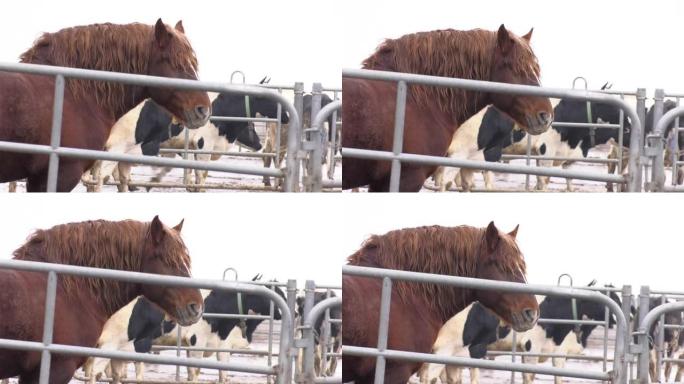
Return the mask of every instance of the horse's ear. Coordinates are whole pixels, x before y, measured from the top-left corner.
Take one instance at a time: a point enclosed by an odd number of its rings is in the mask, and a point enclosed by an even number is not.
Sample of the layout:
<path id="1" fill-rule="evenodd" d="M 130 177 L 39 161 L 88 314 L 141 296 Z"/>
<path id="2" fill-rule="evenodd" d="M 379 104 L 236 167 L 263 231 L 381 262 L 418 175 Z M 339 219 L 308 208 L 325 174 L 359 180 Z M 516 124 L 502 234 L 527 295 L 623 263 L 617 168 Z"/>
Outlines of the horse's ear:
<path id="1" fill-rule="evenodd" d="M 514 41 L 509 31 L 505 27 L 502 23 L 497 32 L 497 46 L 502 54 L 507 54 L 511 49 L 513 47 Z"/>
<path id="2" fill-rule="evenodd" d="M 521 37 L 529 43 L 531 39 L 533 32 L 534 28 L 531 28 L 529 32 Z"/>
<path id="3" fill-rule="evenodd" d="M 163 22 L 160 17 L 155 24 L 155 40 L 160 48 L 164 48 L 167 47 L 172 38 L 172 35 L 168 28 Z"/>
<path id="4" fill-rule="evenodd" d="M 182 20 L 179 20 L 176 24 L 174 28 L 178 31 L 182 33 L 186 33 L 185 32 L 183 25 Z"/>
<path id="5" fill-rule="evenodd" d="M 174 230 L 178 233 L 180 233 L 182 229 L 184 223 L 184 219 L 182 219 L 180 223 L 173 227 Z"/>
<path id="6" fill-rule="evenodd" d="M 157 215 L 153 219 L 151 223 L 150 231 L 153 241 L 157 244 L 161 243 L 165 235 L 164 226 Z"/>
<path id="7" fill-rule="evenodd" d="M 507 234 L 514 239 L 515 239 L 519 228 L 519 223 L 512 231 Z"/>
<path id="8" fill-rule="evenodd" d="M 493 251 L 497 248 L 500 238 L 499 231 L 492 220 L 486 228 L 485 238 L 487 245 L 489 251 Z"/>

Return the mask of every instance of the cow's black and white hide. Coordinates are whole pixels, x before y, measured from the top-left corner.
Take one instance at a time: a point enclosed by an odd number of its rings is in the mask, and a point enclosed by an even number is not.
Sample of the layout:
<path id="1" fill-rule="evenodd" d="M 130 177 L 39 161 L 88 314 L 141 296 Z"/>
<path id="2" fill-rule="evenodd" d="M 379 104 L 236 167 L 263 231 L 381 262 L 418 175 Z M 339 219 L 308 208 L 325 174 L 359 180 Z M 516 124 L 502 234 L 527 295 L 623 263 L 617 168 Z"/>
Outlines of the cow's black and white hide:
<path id="1" fill-rule="evenodd" d="M 320 316 L 314 325 L 315 359 L 315 372 L 317 376 L 333 376 L 337 368 L 337 356 L 328 356 L 324 362 L 323 357 L 323 349 L 326 348 L 332 351 L 332 353 L 341 353 L 341 335 L 342 325 L 330 323 L 330 332 L 328 341 L 328 345 L 321 345 L 321 337 L 323 330 L 323 316 Z M 298 296 L 296 300 L 296 323 L 301 326 L 304 320 L 303 317 L 305 300 L 305 296 Z M 342 319 L 341 307 L 335 307 L 330 309 L 330 319 Z M 314 292 L 314 306 L 328 297 L 326 292 Z M 303 361 L 302 349 L 301 348 L 298 358 L 298 363 L 301 368 Z M 331 291 L 329 297 L 337 297 L 334 291 Z"/>
<path id="2" fill-rule="evenodd" d="M 528 136 L 524 131 L 520 130 L 512 119 L 495 108 L 490 106 L 479 112 L 461 125 L 455 132 L 448 150 L 448 156 L 454 158 L 481 161 L 499 162 L 503 154 L 523 155 L 527 153 L 527 144 Z M 553 128 L 539 135 L 530 136 L 531 154 L 539 156 L 568 157 L 581 157 L 580 151 L 569 147 L 562 139 L 557 129 Z M 462 190 L 469 191 L 474 187 L 473 176 L 474 170 L 448 167 L 439 167 L 435 174 L 435 182 L 442 192 L 451 188 L 451 183 L 458 183 L 459 177 Z M 567 162 L 548 160 L 537 160 L 537 165 L 545 167 L 558 166 L 568 167 L 572 162 Z M 537 190 L 546 190 L 550 179 L 545 176 L 537 176 Z M 484 171 L 485 186 L 488 190 L 492 189 L 493 173 Z M 568 181 L 568 190 L 573 190 L 571 185 Z"/>
<path id="3" fill-rule="evenodd" d="M 513 333 L 500 326 L 498 317 L 480 305 L 476 303 L 454 317 L 444 324 L 433 347 L 433 353 L 466 357 L 481 358 L 485 356 L 487 350 L 513 350 Z M 538 324 L 530 330 L 516 334 L 516 349 L 532 353 L 577 354 L 581 353 L 595 325 L 583 325 L 578 328 L 572 325 L 550 324 Z M 572 299 L 548 296 L 540 302 L 540 317 L 548 319 L 574 319 Z M 439 377 L 443 383 L 454 383 L 460 380 L 461 373 L 458 367 L 446 368 L 440 364 L 426 364 L 421 371 L 421 383 L 435 383 Z M 598 303 L 577 299 L 575 303 L 577 319 L 603 320 L 605 315 L 605 307 Z M 527 356 L 523 358 L 523 362 L 535 364 L 547 360 L 543 358 Z M 471 383 L 477 383 L 480 373 L 475 369 L 471 369 Z M 553 358 L 553 366 L 564 367 L 565 359 Z M 525 383 L 532 383 L 535 375 L 525 373 L 523 377 Z M 620 304 L 620 298 L 611 292 L 611 298 Z M 608 322 L 610 327 L 616 322 L 613 314 Z M 468 323 L 468 317 L 474 308 L 478 308 L 474 313 Z M 560 377 L 555 377 L 555 384 L 563 382 Z M 477 338 L 468 335 L 478 334 Z"/>
<path id="4" fill-rule="evenodd" d="M 144 298 L 139 297 L 116 313 L 107 322 L 98 343 L 98 348 L 110 350 L 119 350 L 142 353 L 149 353 L 153 344 L 176 345 L 177 331 L 176 324 L 165 321 L 163 312 Z M 183 345 L 204 348 L 247 348 L 254 332 L 263 319 L 249 319 L 245 321 L 244 332 L 241 327 L 241 319 L 226 319 L 206 318 L 188 327 L 181 327 L 181 338 Z M 257 314 L 268 315 L 270 311 L 270 300 L 264 297 L 242 293 L 239 298 L 237 293 L 214 290 L 214 291 L 203 290 L 205 313 L 240 314 L 239 300 L 242 302 L 242 314 Z M 96 376 L 103 372 L 110 360 L 101 358 L 94 358 L 87 366 L 91 372 L 86 372 L 92 383 Z M 188 357 L 199 358 L 212 356 L 214 352 L 188 351 Z M 188 380 L 195 381 L 199 374 L 199 369 L 188 367 Z M 143 380 L 143 363 L 136 363 L 136 379 Z M 115 375 L 125 363 L 112 361 L 112 371 Z M 228 361 L 229 353 L 221 352 L 216 354 L 219 361 Z M 219 370 L 219 380 L 224 383 L 227 378 L 225 372 Z M 281 319 L 280 311 L 275 307 L 274 312 L 274 319 Z M 282 290 L 276 288 L 277 292 L 284 297 Z"/>

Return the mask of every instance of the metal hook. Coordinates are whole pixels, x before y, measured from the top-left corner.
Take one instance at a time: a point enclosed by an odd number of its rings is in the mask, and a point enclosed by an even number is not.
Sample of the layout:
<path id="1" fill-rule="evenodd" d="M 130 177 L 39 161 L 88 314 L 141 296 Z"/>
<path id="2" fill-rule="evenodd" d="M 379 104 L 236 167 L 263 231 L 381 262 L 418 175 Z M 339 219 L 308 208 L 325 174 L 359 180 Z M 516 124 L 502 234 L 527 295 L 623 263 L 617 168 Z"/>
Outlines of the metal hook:
<path id="1" fill-rule="evenodd" d="M 558 287 L 559 286 L 561 285 L 561 281 L 563 277 L 567 277 L 568 278 L 570 282 L 569 286 L 572 287 L 573 285 L 573 280 L 571 275 L 566 273 L 562 273 L 564 274 L 559 275 L 557 282 Z"/>
<path id="2" fill-rule="evenodd" d="M 225 269 L 223 273 L 223 280 L 226 280 L 226 274 L 228 271 L 232 271 L 233 272 L 235 276 L 234 280 L 237 281 L 238 279 L 238 273 L 236 269 L 231 267 L 229 267 Z"/>
<path id="3" fill-rule="evenodd" d="M 234 83 L 233 79 L 236 74 L 240 74 L 242 77 L 242 83 L 245 84 L 245 80 L 246 78 L 245 73 L 239 70 L 237 70 L 232 72 L 230 78 L 230 82 L 231 84 Z"/>
<path id="4" fill-rule="evenodd" d="M 575 78 L 572 83 L 572 89 L 575 89 L 576 83 L 577 80 L 580 79 L 584 81 L 584 89 L 587 90 L 588 88 L 588 83 L 586 79 L 587 78 L 581 77 L 583 76 L 579 76 Z"/>

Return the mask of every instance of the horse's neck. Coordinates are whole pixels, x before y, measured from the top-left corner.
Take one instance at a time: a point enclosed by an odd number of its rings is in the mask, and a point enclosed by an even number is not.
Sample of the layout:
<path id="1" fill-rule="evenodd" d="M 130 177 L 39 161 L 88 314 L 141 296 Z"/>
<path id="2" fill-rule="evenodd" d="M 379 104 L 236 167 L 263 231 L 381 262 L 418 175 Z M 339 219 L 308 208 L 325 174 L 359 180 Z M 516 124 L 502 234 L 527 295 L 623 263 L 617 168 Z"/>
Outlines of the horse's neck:
<path id="1" fill-rule="evenodd" d="M 128 86 L 124 101 L 120 109 L 114 107 L 111 112 L 116 122 L 124 115 L 138 105 L 144 100 L 148 97 L 147 93 L 143 87 L 137 86 Z"/>
<path id="2" fill-rule="evenodd" d="M 120 284 L 121 288 L 117 294 L 110 291 L 89 289 L 85 287 L 77 290 L 77 294 L 73 295 L 70 300 L 96 318 L 104 318 L 103 323 L 121 308 L 128 304 L 140 294 L 139 289 L 135 284 L 122 282 Z M 109 298 L 115 294 L 120 295 L 115 308 L 108 308 L 103 299 L 103 295 Z"/>

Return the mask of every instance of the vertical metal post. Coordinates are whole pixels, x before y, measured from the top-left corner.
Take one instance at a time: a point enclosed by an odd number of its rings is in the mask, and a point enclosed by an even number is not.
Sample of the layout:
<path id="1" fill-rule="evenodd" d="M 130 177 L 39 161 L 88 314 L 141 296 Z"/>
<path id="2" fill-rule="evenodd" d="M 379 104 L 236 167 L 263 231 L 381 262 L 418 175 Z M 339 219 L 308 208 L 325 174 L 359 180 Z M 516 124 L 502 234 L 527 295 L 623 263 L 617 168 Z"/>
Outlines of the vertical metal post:
<path id="1" fill-rule="evenodd" d="M 50 271 L 48 275 L 46 291 L 44 320 L 43 333 L 43 345 L 47 347 L 52 344 L 53 336 L 56 295 L 57 275 L 55 271 Z M 49 380 L 51 364 L 51 353 L 47 350 L 43 350 L 41 353 L 41 362 L 40 369 L 39 384 L 48 384 Z"/>
<path id="2" fill-rule="evenodd" d="M 280 160 L 281 144 L 281 140 L 282 122 L 281 124 L 282 116 L 282 105 L 278 102 L 277 109 L 277 119 L 276 126 L 275 149 L 275 156 L 273 160 L 274 168 L 279 169 L 280 167 L 279 158 Z M 282 90 L 280 87 L 277 91 L 282 95 Z"/>
<path id="3" fill-rule="evenodd" d="M 624 111 L 620 108 L 619 115 L 619 124 L 620 126 L 618 132 L 618 146 L 617 153 L 618 161 L 616 169 L 619 175 L 623 175 L 623 159 L 624 137 Z M 616 191 L 622 192 L 624 190 L 624 186 L 621 184 L 617 184 Z M 624 101 L 624 94 L 620 94 L 621 97 Z"/>
<path id="4" fill-rule="evenodd" d="M 640 192 L 642 189 L 642 156 L 644 152 L 644 145 L 643 138 L 645 130 L 646 110 L 645 104 L 646 96 L 646 88 L 637 88 L 637 114 L 639 118 L 642 134 L 640 135 L 635 135 L 631 131 L 630 138 L 629 171 L 630 176 L 628 188 L 629 192 Z"/>
<path id="5" fill-rule="evenodd" d="M 627 330 L 621 335 L 616 332 L 616 341 L 617 343 L 617 338 L 624 337 L 626 338 L 626 345 L 631 345 L 631 340 L 632 324 L 633 320 L 631 312 L 632 302 L 632 289 L 631 285 L 626 285 L 622 287 L 621 297 L 622 301 L 622 311 L 627 324 Z M 632 365 L 631 362 L 632 360 L 630 356 L 626 356 L 624 360 L 630 364 L 626 367 L 629 371 L 629 373 L 624 375 L 625 379 L 631 379 L 631 369 Z M 615 371 L 620 364 L 621 363 L 617 361 L 613 361 L 613 370 Z"/>
<path id="6" fill-rule="evenodd" d="M 176 352 L 176 357 L 180 357 L 181 351 L 180 346 L 181 348 L 181 327 L 179 323 L 177 326 Z M 176 375 L 175 377 L 177 382 L 181 381 L 180 380 L 180 365 L 176 365 Z"/>
<path id="7" fill-rule="evenodd" d="M 294 105 L 299 118 L 299 126 L 295 124 L 291 116 L 288 131 L 288 144 L 286 164 L 287 163 L 284 185 L 284 192 L 295 192 L 299 191 L 300 160 L 299 153 L 302 141 L 301 134 L 302 130 L 301 128 L 303 113 L 303 94 L 304 86 L 302 82 L 295 83 L 294 97 Z"/>
<path id="8" fill-rule="evenodd" d="M 510 330 L 512 331 L 512 335 L 511 362 L 514 363 L 516 362 L 517 342 L 517 332 L 514 330 Z M 510 382 L 512 384 L 514 384 L 515 380 L 515 371 L 511 371 L 511 375 Z"/>
<path id="9" fill-rule="evenodd" d="M 314 324 L 304 324 L 304 322 L 315 303 L 315 283 L 311 280 L 307 280 L 305 283 L 305 291 L 304 310 L 302 316 L 302 335 L 305 340 L 306 345 L 304 351 L 302 373 L 304 377 L 313 379 L 314 375 L 314 348 L 315 342 L 314 329 L 313 331 Z"/>
<path id="10" fill-rule="evenodd" d="M 649 330 L 646 330 L 646 333 L 638 335 L 639 357 L 637 369 L 637 374 L 640 384 L 648 384 L 649 380 Z M 649 311 L 649 307 L 650 291 L 649 286 L 641 286 L 639 297 L 639 310 L 638 308 L 639 319 L 638 324 L 642 324 L 645 317 Z"/>
<path id="11" fill-rule="evenodd" d="M 387 347 L 389 324 L 389 319 L 391 299 L 392 289 L 392 280 L 388 277 L 384 277 L 382 282 L 381 301 L 379 322 L 378 341 L 377 349 L 381 352 L 385 351 Z M 382 356 L 378 356 L 376 360 L 376 364 L 374 384 L 383 384 L 384 382 L 386 359 Z"/>
<path id="12" fill-rule="evenodd" d="M 393 151 L 394 155 L 399 155 L 403 149 L 404 123 L 406 102 L 407 90 L 407 85 L 405 81 L 399 81 L 397 87 L 397 93 L 393 142 Z M 389 192 L 399 192 L 401 173 L 401 162 L 397 159 L 392 159 Z M 384 367 L 384 358 L 383 360 L 383 369 Z"/>
<path id="13" fill-rule="evenodd" d="M 607 371 L 608 349 L 608 333 L 610 316 L 611 312 L 608 306 L 605 306 L 604 322 L 603 327 L 604 325 L 603 344 L 603 360 L 602 365 L 604 373 Z M 605 293 L 607 297 L 610 297 L 610 291 L 606 290 Z"/>
<path id="14" fill-rule="evenodd" d="M 61 140 L 62 118 L 65 83 L 65 79 L 63 75 L 57 75 L 55 81 L 55 88 L 53 104 L 52 126 L 51 133 L 51 148 L 54 151 L 60 146 Z M 57 192 L 57 182 L 59 166 L 59 156 L 54 152 L 52 152 L 49 157 L 48 175 L 47 182 L 47 192 Z"/>
<path id="15" fill-rule="evenodd" d="M 272 358 L 273 340 L 273 336 L 274 306 L 275 306 L 273 301 L 270 301 L 269 313 L 268 336 L 268 348 L 267 363 L 270 368 L 272 365 Z M 271 384 L 272 381 L 271 376 L 267 376 L 267 384 Z M 269 286 L 269 290 L 270 289 L 275 291 L 274 286 Z"/>
<path id="16" fill-rule="evenodd" d="M 646 134 L 649 139 L 649 147 L 651 151 L 649 155 L 652 159 L 652 170 L 650 190 L 653 191 L 662 191 L 663 189 L 665 178 L 663 153 L 664 149 L 664 132 L 655 132 L 657 122 L 661 119 L 663 112 L 664 90 L 660 89 L 656 89 L 654 93 L 654 110 L 653 131 Z"/>
<path id="17" fill-rule="evenodd" d="M 674 122 L 673 130 L 671 131 L 672 137 L 671 153 L 672 171 L 672 177 L 671 186 L 678 186 L 679 150 L 680 150 L 679 145 L 680 128 L 679 121 L 680 117 L 676 115 Z M 678 96 L 676 99 L 676 107 L 680 107 L 680 99 Z"/>
<path id="18" fill-rule="evenodd" d="M 322 376 L 327 376 L 325 371 L 327 367 L 328 350 L 331 331 L 330 318 L 330 308 L 327 308 L 324 313 L 324 317 L 322 323 L 322 327 L 319 344 L 321 351 L 320 371 Z M 331 291 L 329 288 L 326 292 L 326 299 L 331 298 Z"/>
<path id="19" fill-rule="evenodd" d="M 655 343 L 656 345 L 655 352 L 656 350 L 656 380 L 660 382 L 661 374 L 661 368 L 662 360 L 664 356 L 665 352 L 664 343 L 665 321 L 665 316 L 663 313 L 660 318 L 657 324 L 658 330 L 656 341 Z M 661 294 L 660 303 L 661 305 L 666 303 L 666 296 Z"/>
<path id="20" fill-rule="evenodd" d="M 527 133 L 526 156 L 526 165 L 530 167 L 531 161 L 530 157 L 531 155 L 531 135 Z M 528 191 L 530 190 L 530 175 L 526 173 L 525 178 L 525 190 Z"/>
<path id="21" fill-rule="evenodd" d="M 289 310 L 293 317 L 293 321 L 290 325 L 291 327 L 290 334 L 295 336 L 295 330 L 298 324 L 294 321 L 294 317 L 296 312 L 296 301 L 297 287 L 296 280 L 292 279 L 288 279 L 286 288 L 287 296 L 287 302 Z M 292 358 L 295 356 L 291 356 L 287 363 L 290 367 L 292 364 Z M 281 364 L 280 359 L 278 364 Z M 281 337 L 283 337 L 281 331 Z"/>
<path id="22" fill-rule="evenodd" d="M 309 153 L 307 165 L 308 165 L 308 175 L 307 182 L 308 186 L 307 190 L 311 192 L 316 192 L 321 190 L 322 184 L 322 167 L 321 167 L 323 151 L 323 126 L 319 127 L 309 127 L 312 128 L 318 128 L 318 130 L 310 131 L 309 136 L 309 141 L 313 144 L 313 148 Z M 311 126 L 315 118 L 321 109 L 322 97 L 322 87 L 321 83 L 314 83 L 312 89 L 312 97 L 310 114 L 309 119 Z"/>
<path id="23" fill-rule="evenodd" d="M 185 128 L 184 129 L 184 148 L 183 159 L 186 160 L 188 159 L 189 139 L 189 129 Z M 184 168 L 183 173 L 183 183 L 185 184 L 186 188 L 189 187 L 190 183 L 190 174 L 191 170 L 188 168 Z"/>
<path id="24" fill-rule="evenodd" d="M 330 133 L 330 151 L 329 155 L 330 157 L 328 171 L 328 178 L 332 180 L 334 177 L 336 162 L 335 156 L 337 151 L 337 146 L 339 145 L 337 142 L 337 123 L 338 115 L 337 111 L 333 111 L 331 123 L 333 125 L 329 127 Z M 339 96 L 337 91 L 334 91 L 334 95 L 333 100 L 339 100 Z"/>

